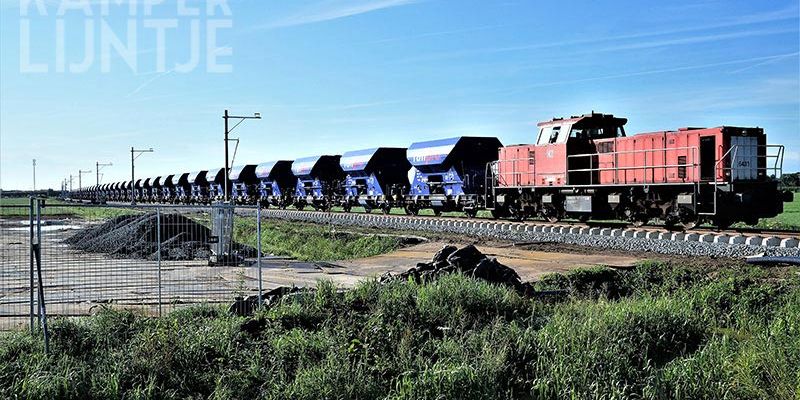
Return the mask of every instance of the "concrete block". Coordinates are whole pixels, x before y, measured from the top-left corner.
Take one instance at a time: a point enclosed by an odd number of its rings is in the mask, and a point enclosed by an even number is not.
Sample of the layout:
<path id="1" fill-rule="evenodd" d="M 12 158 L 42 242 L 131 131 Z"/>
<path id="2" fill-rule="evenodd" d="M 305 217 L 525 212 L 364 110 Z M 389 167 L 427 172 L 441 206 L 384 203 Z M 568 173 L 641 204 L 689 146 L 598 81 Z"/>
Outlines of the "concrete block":
<path id="1" fill-rule="evenodd" d="M 702 242 L 706 242 L 709 243 L 713 242 L 716 235 L 716 234 L 711 233 L 707 233 L 705 234 L 701 234 L 698 240 L 698 241 Z"/>
<path id="2" fill-rule="evenodd" d="M 660 239 L 660 237 L 663 232 L 650 231 L 646 233 L 646 237 L 647 239 L 656 240 Z"/>
<path id="3" fill-rule="evenodd" d="M 603 236 L 612 236 L 612 233 L 613 229 L 611 228 L 601 228 L 600 231 L 600 235 Z"/>
<path id="4" fill-rule="evenodd" d="M 580 234 L 582 228 L 578 227 L 570 227 L 568 233 L 573 234 Z"/>
<path id="5" fill-rule="evenodd" d="M 759 246 L 763 243 L 763 238 L 760 236 L 751 236 L 746 238 L 745 243 L 745 244 L 750 245 Z"/>
<path id="6" fill-rule="evenodd" d="M 610 233 L 610 236 L 615 237 L 619 237 L 623 236 L 623 230 L 618 228 L 614 228 L 616 229 L 612 229 Z"/>
<path id="7" fill-rule="evenodd" d="M 764 238 L 762 242 L 762 246 L 771 247 L 779 246 L 781 242 L 781 239 L 777 237 L 767 237 L 769 238 Z"/>
<path id="8" fill-rule="evenodd" d="M 800 239 L 796 238 L 783 238 L 780 243 L 780 247 L 789 248 L 795 248 L 800 247 Z"/>
<path id="9" fill-rule="evenodd" d="M 692 241 L 696 242 L 699 241 L 700 237 L 700 235 L 696 233 L 688 233 L 684 236 L 683 240 L 689 242 L 687 241 Z"/>
<path id="10" fill-rule="evenodd" d="M 647 231 L 638 230 L 634 230 L 633 237 L 636 238 L 642 239 L 647 237 Z"/>
<path id="11" fill-rule="evenodd" d="M 636 231 L 629 229 L 627 229 L 622 232 L 622 236 L 628 238 L 633 238 L 635 235 Z"/>
<path id="12" fill-rule="evenodd" d="M 742 235 L 735 235 L 728 238 L 728 244 L 745 244 L 746 240 L 746 237 Z"/>
<path id="13" fill-rule="evenodd" d="M 593 228 L 589 228 L 588 234 L 591 235 L 601 235 L 602 228 L 594 227 Z"/>
<path id="14" fill-rule="evenodd" d="M 721 235 L 717 234 L 719 235 L 715 235 L 713 239 L 713 243 L 718 244 L 729 244 L 730 242 L 730 237 L 727 235 Z"/>

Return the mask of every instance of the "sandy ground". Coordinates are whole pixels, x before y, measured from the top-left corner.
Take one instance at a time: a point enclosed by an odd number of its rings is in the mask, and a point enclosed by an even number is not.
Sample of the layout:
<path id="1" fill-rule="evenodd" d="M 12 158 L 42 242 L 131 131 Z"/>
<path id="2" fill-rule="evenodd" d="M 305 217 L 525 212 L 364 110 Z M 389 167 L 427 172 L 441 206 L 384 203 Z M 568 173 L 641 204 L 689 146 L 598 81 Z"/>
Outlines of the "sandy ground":
<path id="1" fill-rule="evenodd" d="M 103 306 L 119 306 L 139 309 L 152 314 L 168 311 L 187 304 L 230 302 L 234 296 L 256 294 L 258 289 L 258 264 L 252 259 L 248 266 L 224 267 L 210 267 L 206 260 L 180 261 L 155 261 L 110 258 L 104 255 L 77 251 L 61 242 L 88 223 L 79 221 L 55 221 L 43 230 L 42 245 L 42 271 L 48 315 L 87 315 Z M 311 263 L 271 257 L 261 258 L 262 288 L 267 289 L 283 286 L 311 286 L 321 279 L 328 279 L 343 287 L 349 287 L 361 280 L 379 276 L 387 272 L 401 272 L 421 262 L 428 261 L 446 242 L 437 240 L 405 248 L 381 256 L 331 263 Z M 13 329 L 27 324 L 30 304 L 30 271 L 29 232 L 25 222 L 17 219 L 0 219 L 0 329 Z M 642 258 L 634 256 L 615 254 L 590 254 L 580 251 L 552 251 L 530 250 L 495 243 L 477 246 L 482 252 L 515 269 L 524 280 L 534 280 L 547 273 L 565 271 L 576 268 L 597 265 L 629 267 Z M 457 238 L 449 244 L 463 245 L 468 243 Z"/>

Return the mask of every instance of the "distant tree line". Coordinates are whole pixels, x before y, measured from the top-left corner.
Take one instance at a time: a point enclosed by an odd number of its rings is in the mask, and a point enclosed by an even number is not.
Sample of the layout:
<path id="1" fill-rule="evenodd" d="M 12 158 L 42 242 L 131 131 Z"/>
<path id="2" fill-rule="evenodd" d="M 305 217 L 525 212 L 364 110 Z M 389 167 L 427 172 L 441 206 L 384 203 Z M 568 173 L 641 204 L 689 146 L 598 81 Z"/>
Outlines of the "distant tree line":
<path id="1" fill-rule="evenodd" d="M 800 190 L 800 172 L 796 172 L 794 173 L 784 173 L 781 178 L 781 182 L 783 186 L 795 189 L 796 190 Z"/>

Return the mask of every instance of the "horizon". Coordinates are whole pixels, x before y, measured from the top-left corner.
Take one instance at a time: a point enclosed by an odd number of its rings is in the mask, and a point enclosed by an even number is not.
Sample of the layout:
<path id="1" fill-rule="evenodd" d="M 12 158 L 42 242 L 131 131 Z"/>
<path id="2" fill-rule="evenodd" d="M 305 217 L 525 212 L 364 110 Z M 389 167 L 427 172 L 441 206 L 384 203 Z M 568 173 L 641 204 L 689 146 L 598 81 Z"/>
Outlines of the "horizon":
<path id="1" fill-rule="evenodd" d="M 628 118 L 627 135 L 693 126 L 764 127 L 768 143 L 786 145 L 784 172 L 800 172 L 800 1 L 753 2 L 687 1 L 648 5 L 645 13 L 640 2 L 531 4 L 523 1 L 497 2 L 430 0 L 308 0 L 292 2 L 245 0 L 181 1 L 169 3 L 104 0 L 73 1 L 71 9 L 61 0 L 0 0 L 0 189 L 32 190 L 31 159 L 37 159 L 36 190 L 58 189 L 65 178 L 86 169 L 83 187 L 94 185 L 95 162 L 114 164 L 102 170 L 102 184 L 130 180 L 130 147 L 155 149 L 136 160 L 136 179 L 223 166 L 223 113 L 226 108 L 234 115 L 261 113 L 262 120 L 247 120 L 230 135 L 240 139 L 235 165 L 252 164 L 379 147 L 408 147 L 414 142 L 461 136 L 497 136 L 503 144 L 532 143 L 537 122 L 596 111 Z"/>

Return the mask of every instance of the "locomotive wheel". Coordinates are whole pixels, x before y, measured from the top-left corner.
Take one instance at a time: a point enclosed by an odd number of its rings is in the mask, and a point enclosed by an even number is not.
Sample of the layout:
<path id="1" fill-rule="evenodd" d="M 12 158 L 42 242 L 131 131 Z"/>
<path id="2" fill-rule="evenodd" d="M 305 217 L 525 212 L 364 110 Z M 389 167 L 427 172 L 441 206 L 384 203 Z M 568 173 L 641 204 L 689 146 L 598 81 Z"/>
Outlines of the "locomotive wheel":
<path id="1" fill-rule="evenodd" d="M 442 214 L 442 209 L 440 208 L 433 208 L 433 212 L 436 217 L 440 217 Z"/>
<path id="2" fill-rule="evenodd" d="M 582 215 L 578 216 L 578 221 L 582 223 L 584 223 L 588 222 L 591 216 L 589 215 L 591 214 L 580 214 Z"/>
<path id="3" fill-rule="evenodd" d="M 405 206 L 405 212 L 407 215 L 411 215 L 416 216 L 419 214 L 419 210 L 415 205 L 411 204 Z"/>
<path id="4" fill-rule="evenodd" d="M 352 208 L 351 205 L 347 204 L 343 205 L 343 207 L 344 213 L 350 213 Z"/>
<path id="5" fill-rule="evenodd" d="M 491 214 L 493 219 L 499 219 L 504 216 L 502 210 L 496 208 L 491 210 Z"/>
<path id="6" fill-rule="evenodd" d="M 295 206 L 298 211 L 303 211 L 303 210 L 305 207 L 305 205 L 303 204 L 298 204 Z"/>
<path id="7" fill-rule="evenodd" d="M 524 221 L 525 217 L 524 213 L 523 212 L 519 207 L 515 205 L 511 205 L 509 208 L 509 213 L 512 220 L 520 222 Z"/>

